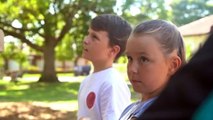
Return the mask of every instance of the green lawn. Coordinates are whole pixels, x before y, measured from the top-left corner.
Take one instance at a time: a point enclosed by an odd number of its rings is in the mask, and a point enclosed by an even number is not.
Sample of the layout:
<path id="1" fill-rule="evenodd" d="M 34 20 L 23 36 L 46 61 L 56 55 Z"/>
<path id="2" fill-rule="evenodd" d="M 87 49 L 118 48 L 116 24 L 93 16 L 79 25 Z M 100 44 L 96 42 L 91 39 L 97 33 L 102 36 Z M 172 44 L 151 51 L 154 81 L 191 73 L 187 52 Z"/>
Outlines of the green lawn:
<path id="1" fill-rule="evenodd" d="M 78 90 L 80 82 L 71 82 L 53 83 L 49 84 L 45 83 L 25 82 L 18 82 L 17 84 L 3 81 L 0 81 L 0 101 L 15 102 L 29 102 L 33 101 L 48 102 L 61 102 L 76 101 L 77 97 Z"/>
<path id="2" fill-rule="evenodd" d="M 58 74 L 59 78 L 63 79 L 67 79 L 71 80 L 69 82 L 51 83 L 39 83 L 34 80 L 38 80 L 38 79 L 40 75 L 38 74 L 25 74 L 23 77 L 18 79 L 20 81 L 17 83 L 13 83 L 8 80 L 0 80 L 0 102 L 66 102 L 70 103 L 77 104 L 77 99 L 78 91 L 80 83 L 84 78 L 84 76 L 74 77 L 73 74 Z M 132 100 L 134 101 L 138 99 L 138 95 L 134 93 L 131 87 L 130 85 L 130 87 L 132 94 Z M 61 78 L 61 77 L 65 77 L 65 78 Z"/>
<path id="3" fill-rule="evenodd" d="M 70 118 L 70 116 L 71 115 L 75 117 L 71 117 L 74 120 L 76 119 L 77 103 L 77 99 L 79 86 L 81 82 L 84 78 L 84 76 L 82 76 L 74 77 L 73 74 L 60 74 L 58 75 L 60 79 L 68 79 L 69 81 L 70 82 L 50 83 L 40 83 L 36 82 L 40 76 L 39 74 L 25 74 L 22 78 L 18 78 L 19 83 L 14 83 L 10 82 L 8 77 L 3 79 L 4 80 L 0 80 L 0 102 L 8 102 L 23 103 L 40 102 L 45 104 L 49 104 L 62 105 L 67 104 L 70 111 L 67 118 Z M 131 85 L 130 87 L 132 94 L 132 101 L 134 101 L 138 99 L 138 95 L 132 90 Z M 52 113 L 48 112 L 46 112 L 50 114 Z M 19 114 L 21 113 L 16 113 Z"/>

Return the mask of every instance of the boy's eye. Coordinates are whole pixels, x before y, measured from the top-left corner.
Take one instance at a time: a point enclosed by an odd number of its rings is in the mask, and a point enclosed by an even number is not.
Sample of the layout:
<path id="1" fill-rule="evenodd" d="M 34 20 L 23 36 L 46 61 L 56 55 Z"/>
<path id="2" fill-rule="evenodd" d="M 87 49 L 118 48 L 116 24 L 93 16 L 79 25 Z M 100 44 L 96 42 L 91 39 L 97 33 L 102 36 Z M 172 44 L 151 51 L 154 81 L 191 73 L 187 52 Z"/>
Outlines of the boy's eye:
<path id="1" fill-rule="evenodd" d="M 94 35 L 92 35 L 92 38 L 96 39 L 97 37 Z"/>
<path id="2" fill-rule="evenodd" d="M 146 58 L 147 57 L 142 56 L 141 55 L 140 60 L 142 63 L 150 61 Z"/>
<path id="3" fill-rule="evenodd" d="M 98 37 L 96 35 L 92 34 L 91 35 L 92 40 L 98 40 Z"/>

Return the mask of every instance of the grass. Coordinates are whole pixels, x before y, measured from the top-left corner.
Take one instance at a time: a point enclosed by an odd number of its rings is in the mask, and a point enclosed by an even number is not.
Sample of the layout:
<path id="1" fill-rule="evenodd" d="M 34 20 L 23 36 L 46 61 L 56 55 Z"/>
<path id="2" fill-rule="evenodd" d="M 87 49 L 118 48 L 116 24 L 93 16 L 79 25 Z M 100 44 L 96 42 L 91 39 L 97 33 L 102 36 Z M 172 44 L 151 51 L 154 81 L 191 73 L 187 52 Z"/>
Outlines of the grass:
<path id="1" fill-rule="evenodd" d="M 48 83 L 38 83 L 34 81 L 39 78 L 40 74 L 25 74 L 19 81 L 18 83 L 12 83 L 7 80 L 0 80 L 0 102 L 45 102 L 49 103 L 56 102 L 65 102 L 70 103 L 77 104 L 78 88 L 79 90 L 80 83 L 83 79 L 84 77 L 83 76 L 77 77 L 73 77 L 73 74 L 58 74 L 59 78 L 65 76 L 73 82 Z M 130 88 L 132 95 L 132 101 L 136 101 L 138 99 L 138 95 L 132 90 L 131 85 Z M 34 80 L 30 80 L 30 78 L 34 78 Z"/>
<path id="2" fill-rule="evenodd" d="M 34 101 L 47 102 L 56 102 L 60 101 L 62 102 L 75 101 L 77 98 L 77 93 L 79 86 L 80 83 L 78 82 L 73 82 L 53 83 L 49 84 L 45 83 L 25 82 L 20 82 L 16 84 L 12 83 L 4 82 L 0 82 L 0 101 L 13 102 L 30 102 Z"/>
<path id="3" fill-rule="evenodd" d="M 74 77 L 73 74 L 58 74 L 59 80 L 62 79 L 62 81 L 67 81 L 69 82 L 51 83 L 38 83 L 37 81 L 41 75 L 38 74 L 24 74 L 23 78 L 18 78 L 19 83 L 14 83 L 10 82 L 10 78 L 4 77 L 2 81 L 0 78 L 0 101 L 1 103 L 0 110 L 6 112 L 0 115 L 0 119 L 8 120 L 13 119 L 21 120 L 24 119 L 19 116 L 25 116 L 25 119 L 30 119 L 30 115 L 38 119 L 44 119 L 44 114 L 51 116 L 53 120 L 57 119 L 66 120 L 76 120 L 77 118 L 76 113 L 78 108 L 77 101 L 78 91 L 81 81 L 86 77 L 82 76 Z M 134 92 L 131 86 L 129 86 L 132 94 L 132 101 L 136 101 L 138 99 L 138 95 Z M 28 111 L 23 112 L 22 109 L 28 109 Z M 6 107 L 2 106 L 2 104 L 6 104 Z M 46 108 L 47 105 L 50 108 Z M 57 111 L 53 111 L 56 109 Z M 8 113 L 9 115 L 5 114 Z"/>

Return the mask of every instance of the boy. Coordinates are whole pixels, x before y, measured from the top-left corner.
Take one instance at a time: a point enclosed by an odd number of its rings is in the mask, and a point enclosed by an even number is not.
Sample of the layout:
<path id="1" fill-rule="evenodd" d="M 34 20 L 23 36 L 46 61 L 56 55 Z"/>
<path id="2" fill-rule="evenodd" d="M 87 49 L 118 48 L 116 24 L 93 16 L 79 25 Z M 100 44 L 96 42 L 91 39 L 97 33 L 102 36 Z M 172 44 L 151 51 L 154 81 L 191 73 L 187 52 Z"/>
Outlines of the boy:
<path id="1" fill-rule="evenodd" d="M 81 83 L 79 91 L 78 100 L 78 108 L 79 106 L 78 115 L 78 120 L 88 119 L 93 120 L 117 120 L 126 106 L 130 104 L 130 99 L 131 97 L 129 89 L 123 78 L 112 66 L 113 62 L 124 52 L 127 40 L 131 32 L 131 27 L 126 21 L 119 17 L 114 15 L 108 14 L 104 14 L 94 18 L 91 23 L 88 33 L 83 42 L 84 48 L 82 56 L 86 59 L 90 60 L 94 67 L 94 72 L 90 75 Z"/>

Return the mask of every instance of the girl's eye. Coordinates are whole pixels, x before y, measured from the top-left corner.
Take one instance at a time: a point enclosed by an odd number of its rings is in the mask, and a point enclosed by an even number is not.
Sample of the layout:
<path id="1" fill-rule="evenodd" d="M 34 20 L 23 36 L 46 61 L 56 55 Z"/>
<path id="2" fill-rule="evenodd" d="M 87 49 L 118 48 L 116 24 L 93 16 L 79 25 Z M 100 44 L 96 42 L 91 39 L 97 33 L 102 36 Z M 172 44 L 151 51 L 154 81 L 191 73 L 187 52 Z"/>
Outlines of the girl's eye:
<path id="1" fill-rule="evenodd" d="M 128 62 L 131 62 L 132 60 L 133 59 L 129 56 L 127 56 Z"/>
<path id="2" fill-rule="evenodd" d="M 150 61 L 146 58 L 147 57 L 142 56 L 141 55 L 140 60 L 142 63 Z"/>

